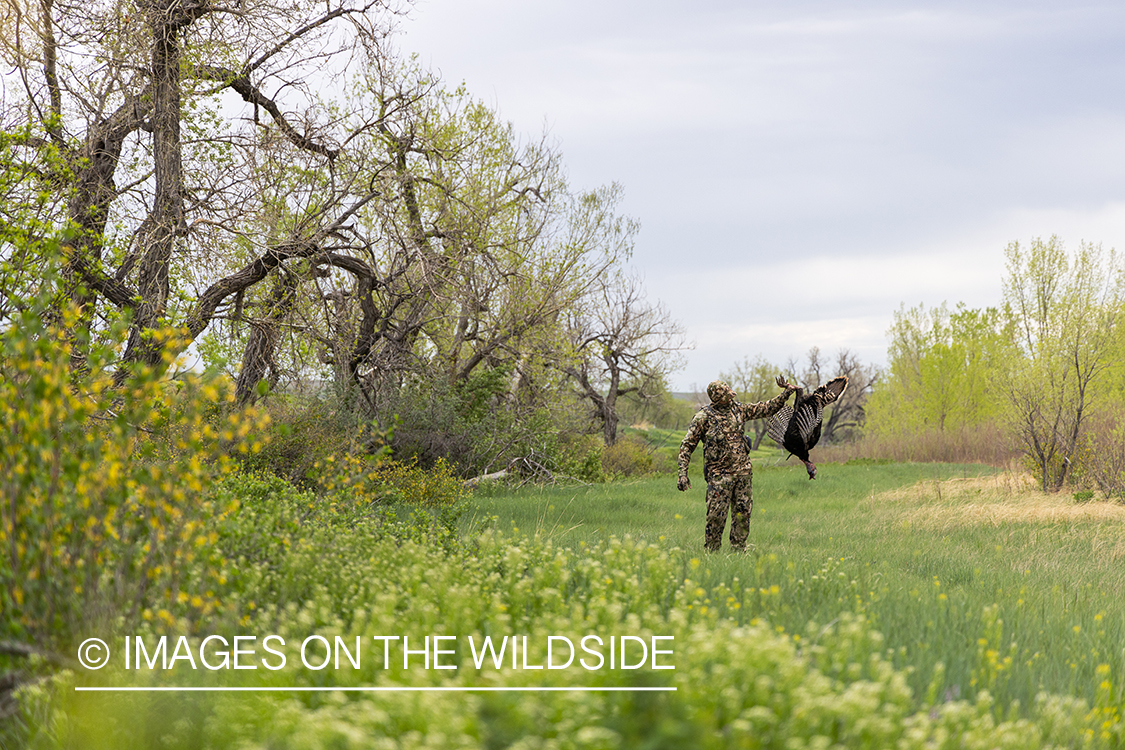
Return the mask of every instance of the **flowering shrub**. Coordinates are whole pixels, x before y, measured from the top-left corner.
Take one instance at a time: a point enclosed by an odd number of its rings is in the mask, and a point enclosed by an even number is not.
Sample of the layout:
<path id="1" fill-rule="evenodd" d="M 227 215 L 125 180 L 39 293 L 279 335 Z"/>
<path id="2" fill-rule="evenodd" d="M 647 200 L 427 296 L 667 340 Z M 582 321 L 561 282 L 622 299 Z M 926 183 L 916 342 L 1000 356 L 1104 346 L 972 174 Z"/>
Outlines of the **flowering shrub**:
<path id="1" fill-rule="evenodd" d="M 270 423 L 263 436 L 263 447 L 259 453 L 241 457 L 240 463 L 247 472 L 268 472 L 279 476 L 303 489 L 316 489 L 323 479 L 322 472 L 329 458 L 348 455 L 381 458 L 387 454 L 386 442 L 389 437 L 377 429 L 375 425 L 358 414 L 342 399 L 331 394 L 318 398 L 306 398 L 273 392 L 269 397 L 258 402 L 257 407 L 270 416 Z"/>
<path id="2" fill-rule="evenodd" d="M 351 503 L 403 503 L 425 507 L 438 507 L 456 505 L 468 496 L 464 481 L 455 476 L 450 465 L 440 457 L 430 470 L 419 467 L 415 456 L 404 462 L 378 456 L 358 455 L 353 453 L 340 456 L 330 456 L 315 465 L 318 489 L 336 502 Z"/>
<path id="3" fill-rule="evenodd" d="M 135 369 L 121 386 L 114 386 L 113 351 L 93 345 L 84 369 L 71 367 L 71 342 L 63 332 L 74 329 L 75 313 L 65 307 L 51 326 L 34 306 L 14 315 L 0 336 L 0 495 L 0 634 L 47 648 L 66 645 L 80 629 L 147 616 L 172 621 L 171 610 L 186 608 L 203 617 L 224 606 L 214 594 L 226 575 L 209 522 L 230 512 L 234 505 L 220 506 L 206 499 L 204 490 L 211 479 L 232 469 L 227 450 L 250 452 L 260 447 L 247 438 L 256 423 L 254 414 L 228 410 L 231 395 L 221 382 L 194 379 L 186 384 L 167 381 L 157 370 Z M 188 570 L 203 570 L 201 576 L 184 576 Z M 180 388 L 194 393 L 182 398 Z"/>

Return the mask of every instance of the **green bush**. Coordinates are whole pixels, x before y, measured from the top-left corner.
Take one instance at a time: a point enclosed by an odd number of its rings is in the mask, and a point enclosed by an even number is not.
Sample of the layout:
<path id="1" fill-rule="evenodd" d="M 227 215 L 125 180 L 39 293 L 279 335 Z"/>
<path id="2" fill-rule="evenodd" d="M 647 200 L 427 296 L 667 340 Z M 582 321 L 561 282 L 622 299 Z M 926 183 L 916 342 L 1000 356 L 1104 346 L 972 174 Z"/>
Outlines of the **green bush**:
<path id="1" fill-rule="evenodd" d="M 1123 501 L 1125 497 L 1125 415 L 1119 408 L 1101 413 L 1087 420 L 1083 436 L 1079 439 L 1074 454 L 1070 457 L 1071 467 L 1068 478 L 1070 485 L 1079 491 L 1098 492 L 1107 500 Z"/>
<path id="2" fill-rule="evenodd" d="M 464 482 L 453 474 L 451 466 L 443 459 L 439 458 L 431 469 L 421 469 L 414 460 L 406 462 L 390 460 L 378 464 L 372 472 L 371 480 L 393 489 L 399 502 L 422 507 L 438 507 L 454 505 L 463 501 L 468 495 Z"/>
<path id="3" fill-rule="evenodd" d="M 268 471 L 285 479 L 302 488 L 316 488 L 320 482 L 317 469 L 331 458 L 349 455 L 382 455 L 387 439 L 376 427 L 332 398 L 303 401 L 275 395 L 260 402 L 260 408 L 268 414 L 270 421 L 261 436 L 262 449 L 258 453 L 241 459 L 242 466 L 249 472 Z"/>
<path id="4" fill-rule="evenodd" d="M 607 481 L 607 477 L 602 464 L 604 444 L 599 436 L 574 433 L 565 433 L 559 436 L 560 457 L 559 462 L 559 474 L 588 483 L 599 483 Z"/>
<path id="5" fill-rule="evenodd" d="M 76 634 L 109 621 L 135 622 L 142 614 L 170 619 L 177 609 L 208 613 L 226 606 L 213 594 L 214 584 L 226 574 L 223 561 L 215 556 L 208 523 L 232 510 L 201 497 L 210 481 L 233 469 L 226 453 L 251 453 L 261 446 L 246 438 L 259 426 L 253 413 L 231 409 L 232 395 L 221 381 L 168 382 L 158 369 L 136 368 L 119 387 L 114 384 L 115 351 L 93 345 L 83 369 L 73 369 L 69 360 L 76 315 L 70 308 L 56 309 L 48 325 L 45 306 L 25 308 L 0 335 L 0 488 L 0 602 L 3 613 L 0 636 L 35 641 L 41 648 L 68 648 Z M 191 570 L 207 570 L 193 579 Z"/>
<path id="6" fill-rule="evenodd" d="M 495 390 L 500 381 L 483 373 L 468 384 L 455 388 L 439 378 L 413 383 L 386 397 L 379 407 L 380 423 L 394 424 L 391 443 L 394 457 L 403 462 L 413 460 L 426 469 L 442 458 L 463 478 L 506 469 L 522 477 L 546 478 L 559 468 L 561 456 L 558 440 L 560 428 L 558 416 L 545 408 L 534 408 L 513 402 Z"/>
<path id="7" fill-rule="evenodd" d="M 654 464 L 651 450 L 644 440 L 632 434 L 622 435 L 612 446 L 607 446 L 602 455 L 602 466 L 606 475 L 615 478 L 622 478 L 642 476 L 652 473 Z"/>

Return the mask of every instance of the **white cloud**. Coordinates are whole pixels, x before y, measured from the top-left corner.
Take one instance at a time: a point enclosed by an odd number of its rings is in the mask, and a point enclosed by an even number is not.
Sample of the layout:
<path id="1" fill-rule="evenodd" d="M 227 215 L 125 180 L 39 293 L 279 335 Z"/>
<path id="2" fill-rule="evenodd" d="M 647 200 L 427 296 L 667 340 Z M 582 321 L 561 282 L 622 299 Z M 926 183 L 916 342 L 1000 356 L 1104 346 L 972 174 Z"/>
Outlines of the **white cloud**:
<path id="1" fill-rule="evenodd" d="M 495 106 L 521 130 L 535 135 L 546 121 L 560 142 L 574 186 L 587 188 L 617 180 L 626 186 L 625 211 L 642 223 L 635 260 L 646 274 L 651 295 L 663 300 L 699 343 L 675 384 L 705 383 L 743 356 L 760 353 L 781 362 L 816 345 L 829 352 L 847 346 L 871 361 L 882 361 L 886 330 L 899 303 L 998 305 L 1007 242 L 1057 234 L 1073 245 L 1084 238 L 1125 249 L 1125 101 L 1111 94 L 1125 87 L 1125 7 L 1119 3 L 995 2 L 862 2 L 708 3 L 487 0 L 422 0 L 400 44 Z M 815 269 L 808 279 L 796 270 Z"/>
<path id="2" fill-rule="evenodd" d="M 886 332 L 901 305 L 934 307 L 943 303 L 979 308 L 1002 305 L 1002 286 L 1005 270 L 1003 251 L 1009 242 L 1058 235 L 1070 249 L 1085 240 L 1125 252 L 1125 200 L 1096 207 L 1076 209 L 1014 209 L 998 215 L 988 224 L 974 230 L 953 226 L 944 237 L 922 238 L 892 255 L 885 249 L 882 254 L 797 258 L 750 267 L 708 267 L 703 263 L 679 274 L 649 275 L 648 288 L 680 316 L 696 345 L 687 368 L 673 377 L 678 389 L 686 390 L 691 383 L 706 383 L 744 357 L 760 354 L 781 366 L 791 357 L 801 360 L 813 345 L 830 354 L 848 348 L 866 362 L 885 364 Z"/>

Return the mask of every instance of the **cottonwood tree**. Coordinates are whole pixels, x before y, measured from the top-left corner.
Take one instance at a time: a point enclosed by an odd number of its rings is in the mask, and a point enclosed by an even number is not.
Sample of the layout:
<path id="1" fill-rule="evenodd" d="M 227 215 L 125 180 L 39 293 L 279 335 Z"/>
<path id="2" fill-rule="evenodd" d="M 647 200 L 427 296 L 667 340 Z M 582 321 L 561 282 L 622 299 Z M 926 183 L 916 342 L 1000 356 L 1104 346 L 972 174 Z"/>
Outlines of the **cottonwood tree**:
<path id="1" fill-rule="evenodd" d="M 1027 247 L 1013 241 L 1006 249 L 1007 273 L 1004 283 L 1005 310 L 1022 357 L 1014 371 L 1008 391 L 1014 436 L 1023 452 L 1029 457 L 1044 491 L 1058 491 L 1066 481 L 1086 423 L 1097 402 L 1097 385 L 1112 363 L 1110 358 L 1125 296 L 1125 265 L 1116 253 L 1085 242 L 1070 256 L 1060 239 L 1053 235 L 1049 240 L 1033 239 Z"/>
<path id="2" fill-rule="evenodd" d="M 4 53 L 18 75 L 5 84 L 2 190 L 22 209 L 0 215 L 23 231 L 63 236 L 62 299 L 77 303 L 82 317 L 71 333 L 74 368 L 82 368 L 87 341 L 112 332 L 114 318 L 130 321 L 129 335 L 117 344 L 122 354 L 121 381 L 135 364 L 160 366 L 191 344 L 233 365 L 239 400 L 253 400 L 261 384 L 297 374 L 331 378 L 350 405 L 377 417 L 403 389 L 434 383 L 441 394 L 508 378 L 502 397 L 514 401 L 558 387 L 565 368 L 583 361 L 589 384 L 602 377 L 588 356 L 593 339 L 572 351 L 565 346 L 576 310 L 593 311 L 592 299 L 616 300 L 617 267 L 629 256 L 632 229 L 616 212 L 621 190 L 616 185 L 576 195 L 566 186 L 558 150 L 545 138 L 524 142 L 487 107 L 388 53 L 384 38 L 399 8 L 371 0 L 220 5 L 208 0 L 161 0 L 81 6 L 71 0 L 54 0 L 32 7 L 13 22 L 28 33 L 5 39 Z M 644 306 L 626 289 L 626 328 L 589 331 L 607 342 L 631 335 L 628 325 L 641 326 L 641 337 L 611 347 L 609 379 L 659 366 L 661 346 L 638 342 L 672 330 L 663 308 Z M 33 286 L 40 262 L 11 255 L 21 266 L 14 285 Z M 323 96 L 334 89 L 348 92 L 336 102 Z"/>
<path id="3" fill-rule="evenodd" d="M 448 92 L 430 75 L 392 59 L 379 47 L 392 10 L 381 4 L 340 2 L 281 8 L 267 4 L 147 6 L 139 16 L 113 4 L 81 15 L 76 7 L 44 4 L 29 32 L 6 49 L 23 74 L 22 100 L 6 110 L 7 120 L 24 125 L 19 147 L 37 180 L 24 186 L 25 199 L 46 184 L 55 190 L 53 223 L 73 223 L 65 270 L 88 329 L 97 314 L 128 313 L 133 321 L 124 360 L 155 364 L 222 320 L 239 363 L 238 397 L 250 399 L 260 378 L 309 366 L 308 355 L 316 348 L 338 382 L 355 384 L 370 400 L 381 386 L 421 367 L 462 383 L 479 367 L 511 362 L 514 373 L 534 369 L 537 350 L 548 350 L 562 309 L 582 296 L 593 279 L 617 261 L 614 249 L 596 238 L 617 189 L 573 197 L 565 188 L 558 151 L 544 140 L 521 145 L 509 126 L 461 90 Z M 342 80 L 348 100 L 328 103 L 314 95 L 323 67 L 334 72 L 333 58 L 358 53 L 365 63 Z M 278 362 L 282 333 L 304 361 Z M 153 334 L 170 323 L 181 326 L 183 337 L 173 342 Z M 75 51 L 89 47 L 100 67 Z M 230 117 L 235 96 L 247 106 Z"/>
<path id="4" fill-rule="evenodd" d="M 640 278 L 634 274 L 622 273 L 601 279 L 584 306 L 576 309 L 569 322 L 571 345 L 578 361 L 563 368 L 573 379 L 581 396 L 591 404 L 596 421 L 600 423 L 605 444 L 609 447 L 616 442 L 618 422 L 618 398 L 634 392 L 643 397 L 649 389 L 654 394 L 662 391 L 665 376 L 681 366 L 681 352 L 690 348 L 682 328 L 661 303 L 653 304 L 647 300 Z M 630 224 L 623 229 L 631 236 L 636 227 Z"/>
<path id="5" fill-rule="evenodd" d="M 576 196 L 567 191 L 557 150 L 544 140 L 522 144 L 509 125 L 461 89 L 449 91 L 421 70 L 372 67 L 352 89 L 352 99 L 377 116 L 350 126 L 365 176 L 356 183 L 370 186 L 375 194 L 311 261 L 322 265 L 302 286 L 291 314 L 294 329 L 317 342 L 321 360 L 337 383 L 354 388 L 370 411 L 379 412 L 382 401 L 395 396 L 405 381 L 421 378 L 439 385 L 440 392 L 466 385 L 482 368 L 508 371 L 513 390 L 556 356 L 563 311 L 580 300 L 594 282 L 624 257 L 628 247 L 605 239 L 606 226 L 612 224 L 619 188 L 612 187 Z M 359 157 L 337 159 L 336 174 Z"/>
<path id="6" fill-rule="evenodd" d="M 84 347 L 100 316 L 128 315 L 131 324 L 123 361 L 157 365 L 200 335 L 225 306 L 289 262 L 324 255 L 324 246 L 376 192 L 342 191 L 321 205 L 299 204 L 309 196 L 291 195 L 285 208 L 296 217 L 289 230 L 264 239 L 258 232 L 266 207 L 244 188 L 267 143 L 288 153 L 288 159 L 330 174 L 349 135 L 334 128 L 336 114 L 321 107 L 315 93 L 328 71 L 341 70 L 352 55 L 377 56 L 396 9 L 382 2 L 339 0 L 279 4 L 249 0 L 230 5 L 203 0 L 154 0 L 86 4 L 64 0 L 48 0 L 33 7 L 17 1 L 8 8 L 15 33 L 4 36 L 3 57 L 16 74 L 7 77 L 2 117 L 10 145 L 36 180 L 26 183 L 24 201 L 47 194 L 48 214 L 32 231 L 65 230 L 64 292 L 82 310 L 72 347 L 74 366 L 82 367 Z M 227 253 L 233 247 L 243 250 L 248 260 L 232 271 Z M 158 334 L 174 324 L 183 334 L 172 339 Z M 183 281 L 193 270 L 197 289 L 189 290 Z"/>

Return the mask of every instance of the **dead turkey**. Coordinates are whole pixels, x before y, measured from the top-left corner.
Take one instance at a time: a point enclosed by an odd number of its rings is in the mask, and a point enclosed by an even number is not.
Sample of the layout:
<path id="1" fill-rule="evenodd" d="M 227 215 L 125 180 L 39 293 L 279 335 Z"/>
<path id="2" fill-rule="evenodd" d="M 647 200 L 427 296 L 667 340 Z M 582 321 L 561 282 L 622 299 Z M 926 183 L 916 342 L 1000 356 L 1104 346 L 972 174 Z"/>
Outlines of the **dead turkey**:
<path id="1" fill-rule="evenodd" d="M 815 478 L 817 470 L 815 464 L 810 460 L 809 451 L 819 442 L 824 408 L 838 399 L 844 392 L 847 386 L 847 376 L 840 376 L 817 388 L 806 395 L 804 389 L 798 388 L 792 405 L 786 405 L 768 420 L 767 429 L 769 436 L 792 455 L 796 456 L 805 464 L 810 480 Z M 783 388 L 789 387 L 782 377 L 778 375 L 777 384 Z"/>

